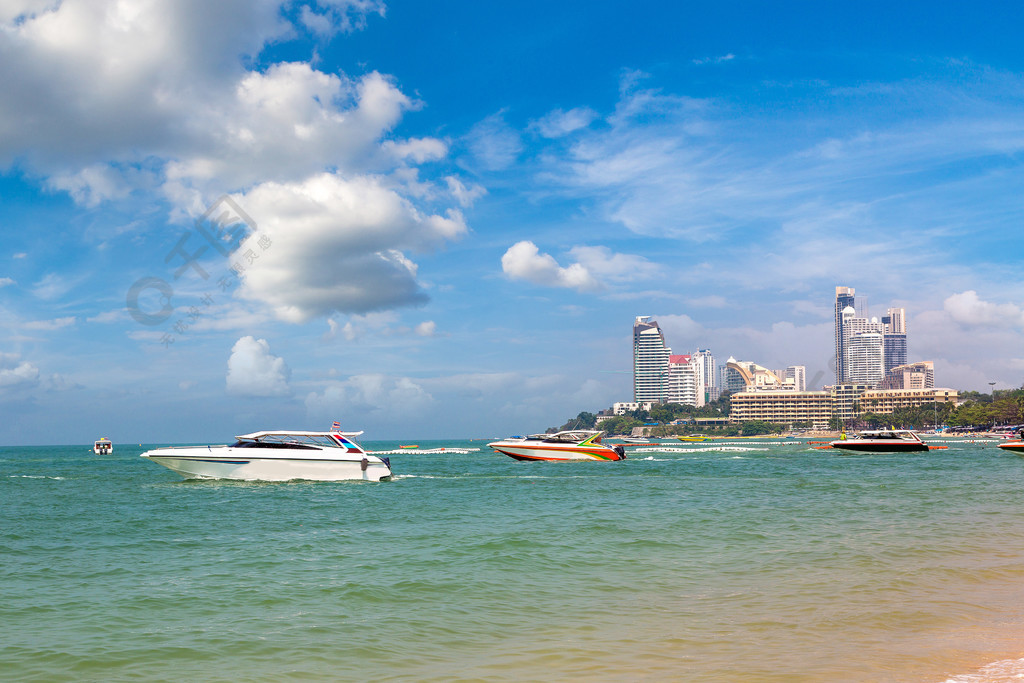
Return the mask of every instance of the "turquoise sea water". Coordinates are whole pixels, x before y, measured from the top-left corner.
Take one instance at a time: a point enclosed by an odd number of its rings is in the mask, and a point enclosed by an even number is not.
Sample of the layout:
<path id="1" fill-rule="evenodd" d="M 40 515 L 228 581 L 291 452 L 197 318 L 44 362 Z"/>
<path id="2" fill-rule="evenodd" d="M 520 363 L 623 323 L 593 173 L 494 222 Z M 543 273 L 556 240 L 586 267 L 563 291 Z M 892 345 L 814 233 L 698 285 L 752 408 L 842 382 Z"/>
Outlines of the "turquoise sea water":
<path id="1" fill-rule="evenodd" d="M 391 457 L 397 480 L 385 483 L 259 483 L 188 481 L 137 456 L 145 449 L 116 443 L 113 456 L 95 456 L 87 446 L 0 448 L 0 679 L 42 681 L 177 680 L 374 680 L 1003 681 L 1024 670 L 1024 542 L 1024 459 L 989 445 L 957 445 L 923 454 L 839 456 L 798 444 L 745 443 L 742 451 L 708 451 L 694 443 L 687 452 L 642 452 L 624 462 L 524 463 L 491 453 L 482 442 L 418 442 L 422 448 L 444 445 L 482 448 L 469 455 L 404 453 Z M 370 449 L 398 445 L 367 442 Z"/>

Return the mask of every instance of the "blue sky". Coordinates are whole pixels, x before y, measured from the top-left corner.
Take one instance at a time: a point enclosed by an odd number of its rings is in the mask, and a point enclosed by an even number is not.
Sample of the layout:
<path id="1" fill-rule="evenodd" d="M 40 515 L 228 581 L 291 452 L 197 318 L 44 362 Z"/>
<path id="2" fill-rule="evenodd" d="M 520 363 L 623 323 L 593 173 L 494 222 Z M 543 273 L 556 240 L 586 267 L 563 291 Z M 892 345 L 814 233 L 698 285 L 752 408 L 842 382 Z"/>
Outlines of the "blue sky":
<path id="1" fill-rule="evenodd" d="M 1019 269 L 1023 252 L 1024 82 L 1020 11 L 1001 3 L 601 3 L 387 3 L 365 0 L 183 2 L 10 0 L 0 3 L 0 316 L 0 444 L 84 443 L 103 434 L 121 442 L 219 441 L 257 428 L 326 428 L 334 418 L 372 439 L 483 437 L 538 430 L 631 397 L 631 324 L 637 314 L 656 317 L 676 354 L 702 348 L 775 368 L 802 363 L 819 385 L 831 381 L 833 287 L 854 286 L 874 316 L 890 305 L 907 308 L 910 359 L 935 361 L 937 384 L 962 389 L 1019 387 L 1024 379 L 1024 286 Z M 226 233 L 204 243 L 200 227 Z"/>

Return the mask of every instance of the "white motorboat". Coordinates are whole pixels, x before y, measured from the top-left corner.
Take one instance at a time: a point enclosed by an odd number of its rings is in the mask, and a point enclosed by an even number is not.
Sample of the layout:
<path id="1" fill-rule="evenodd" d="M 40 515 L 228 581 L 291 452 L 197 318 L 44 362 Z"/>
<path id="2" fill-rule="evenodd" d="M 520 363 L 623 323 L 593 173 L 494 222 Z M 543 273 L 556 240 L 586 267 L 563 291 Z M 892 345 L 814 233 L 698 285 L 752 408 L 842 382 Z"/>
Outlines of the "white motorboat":
<path id="1" fill-rule="evenodd" d="M 94 442 L 94 454 L 103 455 L 111 454 L 113 449 L 112 447 L 112 443 L 107 437 L 101 437 L 100 439 Z"/>
<path id="2" fill-rule="evenodd" d="M 236 437 L 237 441 L 230 445 L 190 446 L 160 448 L 145 452 L 141 456 L 170 469 L 186 478 L 200 478 L 263 481 L 312 480 L 326 481 L 349 480 L 384 481 L 392 478 L 389 459 L 368 453 L 355 439 L 363 432 L 331 432 L 287 431 L 261 431 Z"/>
<path id="3" fill-rule="evenodd" d="M 600 460 L 613 461 L 626 459 L 624 446 L 609 446 L 601 443 L 602 431 L 582 430 L 572 430 L 548 434 L 537 434 L 524 437 L 516 436 L 504 440 L 488 443 L 489 448 L 518 460 L 571 461 L 586 460 Z"/>

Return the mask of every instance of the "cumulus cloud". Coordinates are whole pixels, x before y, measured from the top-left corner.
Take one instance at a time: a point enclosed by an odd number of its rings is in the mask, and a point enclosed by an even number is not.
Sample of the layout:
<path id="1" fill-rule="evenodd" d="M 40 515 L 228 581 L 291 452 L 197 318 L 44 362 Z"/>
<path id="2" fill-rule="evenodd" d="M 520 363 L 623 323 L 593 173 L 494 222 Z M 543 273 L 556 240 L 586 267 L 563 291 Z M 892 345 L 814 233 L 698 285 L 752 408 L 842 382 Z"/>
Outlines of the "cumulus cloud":
<path id="1" fill-rule="evenodd" d="M 228 361 L 228 371 L 226 380 L 228 392 L 235 395 L 264 397 L 289 395 L 290 391 L 289 383 L 290 370 L 283 359 L 272 354 L 268 342 L 263 339 L 256 339 L 252 336 L 244 336 L 235 343 Z"/>
<path id="2" fill-rule="evenodd" d="M 436 333 L 436 323 L 433 321 L 424 321 L 416 326 L 414 331 L 416 335 L 426 337 L 433 337 Z"/>
<path id="3" fill-rule="evenodd" d="M 0 288 L 8 286 L 15 284 L 15 280 L 11 278 L 7 277 L 0 277 Z"/>
<path id="4" fill-rule="evenodd" d="M 268 303 L 280 319 L 299 323 L 320 315 L 336 313 L 360 313 L 425 303 L 427 298 L 416 281 L 416 266 L 400 249 L 424 250 L 464 234 L 467 229 L 461 213 L 451 209 L 444 215 L 426 215 L 376 177 L 346 179 L 337 174 L 321 174 L 298 183 L 263 183 L 238 199 L 250 214 L 261 216 L 260 232 L 270 239 L 270 245 L 251 268 L 244 270 L 240 296 Z"/>
<path id="5" fill-rule="evenodd" d="M 0 389 L 31 384 L 37 384 L 40 380 L 40 373 L 37 367 L 27 361 L 22 360 L 18 354 L 0 352 Z"/>
<path id="6" fill-rule="evenodd" d="M 602 288 L 600 283 L 585 266 L 579 263 L 574 263 L 566 267 L 560 266 L 556 260 L 548 254 L 539 252 L 538 248 L 532 241 L 521 241 L 509 248 L 501 258 L 503 272 L 512 279 L 519 279 L 543 286 L 569 288 L 581 291 L 594 291 Z"/>
<path id="7" fill-rule="evenodd" d="M 442 198 L 465 207 L 484 192 L 453 177 L 436 185 L 419 180 L 410 165 L 443 159 L 448 153 L 448 143 L 434 138 L 393 139 L 390 134 L 405 114 L 421 104 L 403 93 L 390 76 L 373 71 L 357 77 L 320 71 L 308 62 L 270 63 L 256 71 L 248 65 L 269 43 L 302 29 L 324 36 L 363 28 L 366 17 L 385 13 L 381 0 L 313 0 L 292 13 L 282 11 L 283 0 L 225 0 L 217 3 L 123 0 L 113 5 L 76 0 L 55 3 L 20 3 L 0 15 L 0 168 L 16 162 L 87 207 L 125 198 L 136 190 L 159 192 L 174 205 L 176 218 L 200 214 L 211 199 L 232 191 L 275 243 L 258 270 L 246 275 L 241 295 L 268 304 L 281 319 L 297 322 L 333 312 L 362 312 L 425 302 L 407 251 L 429 249 L 468 230 L 458 208 L 419 209 L 413 200 Z M 36 286 L 36 295 L 51 298 L 63 285 L 56 275 Z M 483 130 L 478 142 L 493 161 L 501 156 L 489 131 Z"/>
<path id="8" fill-rule="evenodd" d="M 969 290 L 964 292 L 951 295 L 944 302 L 944 309 L 954 321 L 968 327 L 984 326 L 989 327 L 1011 327 L 1024 326 L 1024 310 L 1012 303 L 997 304 L 981 300 L 975 290 Z"/>
<path id="9" fill-rule="evenodd" d="M 624 282 L 653 276 L 660 272 L 660 268 L 642 257 L 624 254 L 617 254 L 604 247 L 574 247 L 569 254 L 578 260 L 563 268 L 550 254 L 542 253 L 532 241 L 521 241 L 509 248 L 502 257 L 502 270 L 509 278 L 523 280 L 544 286 L 574 289 L 581 292 L 591 292 L 605 290 L 607 282 Z"/>

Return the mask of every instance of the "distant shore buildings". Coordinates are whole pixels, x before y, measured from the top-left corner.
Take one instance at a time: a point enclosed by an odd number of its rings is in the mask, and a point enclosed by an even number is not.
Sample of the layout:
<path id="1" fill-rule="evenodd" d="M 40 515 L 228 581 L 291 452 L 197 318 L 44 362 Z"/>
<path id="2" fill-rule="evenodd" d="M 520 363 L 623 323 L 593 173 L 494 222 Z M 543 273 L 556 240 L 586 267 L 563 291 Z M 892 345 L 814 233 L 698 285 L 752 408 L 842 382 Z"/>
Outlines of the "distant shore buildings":
<path id="1" fill-rule="evenodd" d="M 689 354 L 673 354 L 657 321 L 648 316 L 636 316 L 633 328 L 633 401 L 616 403 L 610 412 L 618 416 L 637 410 L 649 410 L 656 404 L 675 403 L 699 407 L 718 399 L 723 391 L 731 394 L 729 423 L 758 420 L 782 424 L 809 424 L 822 429 L 835 420 L 848 421 L 867 413 L 886 415 L 901 409 L 931 403 L 956 403 L 958 396 L 956 390 L 935 387 L 934 364 L 930 361 L 908 362 L 906 309 L 890 307 L 880 319 L 867 316 L 866 307 L 859 313 L 854 288 L 839 285 L 835 289 L 835 384 L 818 390 L 808 390 L 805 365 L 791 365 L 784 369 L 773 369 L 731 357 L 717 368 L 710 349 L 701 349 Z"/>

